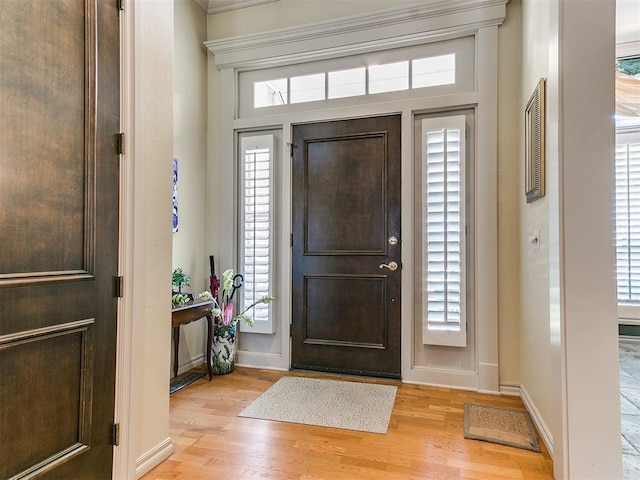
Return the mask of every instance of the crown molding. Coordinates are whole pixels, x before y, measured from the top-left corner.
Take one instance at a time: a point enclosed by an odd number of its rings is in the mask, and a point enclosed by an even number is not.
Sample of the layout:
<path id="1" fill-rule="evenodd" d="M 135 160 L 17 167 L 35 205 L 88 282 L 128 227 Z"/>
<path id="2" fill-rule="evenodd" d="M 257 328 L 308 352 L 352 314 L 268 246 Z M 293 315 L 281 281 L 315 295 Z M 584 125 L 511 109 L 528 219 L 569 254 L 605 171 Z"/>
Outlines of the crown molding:
<path id="1" fill-rule="evenodd" d="M 428 0 L 414 5 L 385 11 L 252 34 L 208 41 L 204 44 L 215 57 L 215 64 L 218 69 L 268 67 L 329 58 L 417 44 L 475 34 L 479 28 L 500 25 L 505 20 L 507 0 Z"/>
<path id="2" fill-rule="evenodd" d="M 208 6 L 209 0 L 194 0 L 195 3 L 206 13 L 208 9 L 209 5 Z"/>
<path id="3" fill-rule="evenodd" d="M 196 1 L 208 3 L 206 10 L 208 14 L 215 14 L 228 11 L 240 9 L 262 4 L 271 3 L 280 0 L 196 0 Z"/>

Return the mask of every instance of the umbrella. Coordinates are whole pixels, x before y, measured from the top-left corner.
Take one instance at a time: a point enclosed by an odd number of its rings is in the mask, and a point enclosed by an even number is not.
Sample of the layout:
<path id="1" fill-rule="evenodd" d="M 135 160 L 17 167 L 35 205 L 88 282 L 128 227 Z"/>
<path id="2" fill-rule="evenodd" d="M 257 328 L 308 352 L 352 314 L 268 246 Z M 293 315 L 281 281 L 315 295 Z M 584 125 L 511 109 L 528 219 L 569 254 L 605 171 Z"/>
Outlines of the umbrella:
<path id="1" fill-rule="evenodd" d="M 228 303 L 231 303 L 233 299 L 235 292 L 242 287 L 244 282 L 244 278 L 242 274 L 237 274 L 233 276 L 232 281 L 232 289 L 227 300 Z"/>
<path id="2" fill-rule="evenodd" d="M 218 293 L 219 289 L 219 282 L 217 277 L 215 273 L 215 263 L 214 256 L 211 254 L 209 258 L 210 262 L 210 290 L 213 297 L 217 300 Z"/>

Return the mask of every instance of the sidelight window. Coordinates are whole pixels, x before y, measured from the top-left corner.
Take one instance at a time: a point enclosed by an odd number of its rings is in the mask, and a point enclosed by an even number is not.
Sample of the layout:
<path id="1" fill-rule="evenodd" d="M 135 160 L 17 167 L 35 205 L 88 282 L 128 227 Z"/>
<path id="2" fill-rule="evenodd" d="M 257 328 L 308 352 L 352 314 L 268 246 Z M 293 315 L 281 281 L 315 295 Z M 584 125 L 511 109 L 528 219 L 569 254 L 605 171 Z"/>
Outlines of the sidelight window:
<path id="1" fill-rule="evenodd" d="M 618 134 L 616 143 L 615 156 L 615 199 L 616 265 L 617 293 L 618 303 L 622 306 L 620 317 L 638 317 L 637 308 L 640 304 L 640 132 Z M 630 307 L 634 305 L 635 309 L 626 307 Z"/>
<path id="2" fill-rule="evenodd" d="M 421 280 L 422 306 L 423 344 L 466 347 L 466 327 L 465 202 L 465 115 L 455 116 L 425 119 L 421 121 L 422 156 L 421 161 L 421 220 L 422 276 Z"/>
<path id="3" fill-rule="evenodd" d="M 240 138 L 240 180 L 239 203 L 240 207 L 239 224 L 239 271 L 244 274 L 244 286 L 241 291 L 238 313 L 264 296 L 273 294 L 273 280 L 274 226 L 273 218 L 274 210 L 273 206 L 274 192 L 273 183 L 274 135 L 242 134 Z M 243 327 L 243 329 L 258 333 L 273 333 L 273 326 L 271 304 L 258 303 L 249 313 L 254 319 L 255 327 Z"/>

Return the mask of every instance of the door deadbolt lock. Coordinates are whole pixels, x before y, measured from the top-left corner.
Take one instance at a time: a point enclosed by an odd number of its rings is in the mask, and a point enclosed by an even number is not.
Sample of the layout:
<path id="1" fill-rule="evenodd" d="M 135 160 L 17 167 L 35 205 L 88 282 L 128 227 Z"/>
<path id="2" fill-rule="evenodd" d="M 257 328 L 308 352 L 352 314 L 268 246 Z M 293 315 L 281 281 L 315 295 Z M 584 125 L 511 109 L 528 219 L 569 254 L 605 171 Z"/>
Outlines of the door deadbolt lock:
<path id="1" fill-rule="evenodd" d="M 390 238 L 389 236 L 388 243 L 391 245 L 395 245 L 399 242 L 398 241 L 397 237 L 393 236 L 391 236 Z"/>
<path id="2" fill-rule="evenodd" d="M 388 264 L 380 264 L 379 267 L 381 269 L 386 268 L 392 271 L 394 271 L 398 269 L 398 264 L 395 262 L 393 261 Z"/>

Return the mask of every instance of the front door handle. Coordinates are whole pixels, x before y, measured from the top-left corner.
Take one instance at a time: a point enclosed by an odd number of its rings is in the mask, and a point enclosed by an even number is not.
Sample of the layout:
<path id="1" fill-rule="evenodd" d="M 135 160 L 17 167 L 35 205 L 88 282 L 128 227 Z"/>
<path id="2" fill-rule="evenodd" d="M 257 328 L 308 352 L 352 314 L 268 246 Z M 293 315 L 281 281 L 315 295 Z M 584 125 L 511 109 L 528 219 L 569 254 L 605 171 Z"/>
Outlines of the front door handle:
<path id="1" fill-rule="evenodd" d="M 389 270 L 394 271 L 398 269 L 398 265 L 396 262 L 392 261 L 388 264 L 380 264 L 379 267 L 380 269 L 384 268 L 388 268 Z"/>

